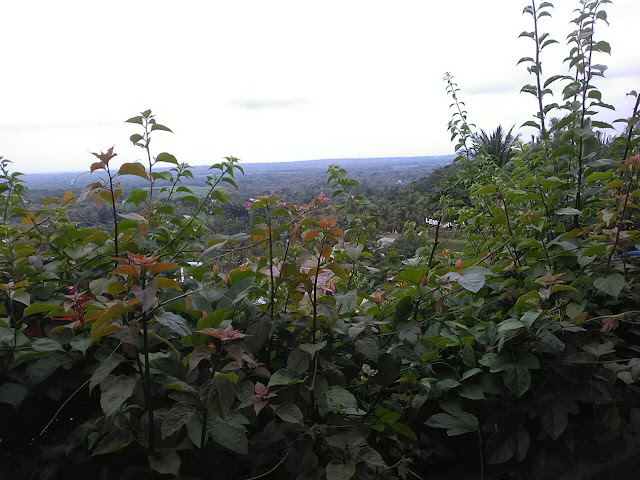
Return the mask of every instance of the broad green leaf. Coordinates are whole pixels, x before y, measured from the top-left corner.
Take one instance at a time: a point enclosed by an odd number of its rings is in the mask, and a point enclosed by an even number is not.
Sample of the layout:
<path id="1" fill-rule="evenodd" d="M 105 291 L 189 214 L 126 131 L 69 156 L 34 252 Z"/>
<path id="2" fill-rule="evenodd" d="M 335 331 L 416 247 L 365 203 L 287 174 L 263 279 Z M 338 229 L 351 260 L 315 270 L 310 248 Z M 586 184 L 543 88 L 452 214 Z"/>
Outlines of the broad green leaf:
<path id="1" fill-rule="evenodd" d="M 173 405 L 171 409 L 163 416 L 161 427 L 161 435 L 163 439 L 177 432 L 185 425 L 186 425 L 191 418 L 196 412 L 196 407 L 190 403 L 184 402 L 180 402 Z"/>
<path id="2" fill-rule="evenodd" d="M 464 288 L 474 293 L 478 293 L 485 283 L 485 276 L 479 273 L 463 273 L 458 279 L 458 283 Z"/>
<path id="3" fill-rule="evenodd" d="M 352 478 L 355 474 L 356 469 L 355 464 L 351 459 L 345 463 L 343 463 L 337 460 L 333 460 L 326 466 L 326 480 L 348 480 Z"/>
<path id="4" fill-rule="evenodd" d="M 391 423 L 391 428 L 406 437 L 414 441 L 418 440 L 417 436 L 413 430 L 408 426 L 404 424 L 396 422 L 392 424 Z"/>
<path id="5" fill-rule="evenodd" d="M 12 405 L 14 409 L 18 409 L 18 408 L 22 402 L 26 397 L 28 393 L 28 389 L 24 385 L 17 383 L 5 383 L 0 386 L 0 403 Z"/>
<path id="6" fill-rule="evenodd" d="M 33 303 L 25 309 L 23 313 L 23 318 L 34 314 L 53 311 L 53 310 L 57 310 L 63 308 L 59 305 L 56 305 L 44 303 Z"/>
<path id="7" fill-rule="evenodd" d="M 122 449 L 131 443 L 133 439 L 133 435 L 131 431 L 120 428 L 114 428 L 104 437 L 96 447 L 92 455 L 101 455 L 115 452 Z"/>
<path id="8" fill-rule="evenodd" d="M 340 409 L 344 411 L 348 414 L 358 414 L 358 408 L 357 401 L 354 395 L 343 387 L 337 386 L 330 386 L 325 393 L 328 408 L 335 413 L 339 413 Z"/>
<path id="9" fill-rule="evenodd" d="M 582 215 L 581 211 L 574 208 L 561 208 L 556 211 L 556 214 L 561 215 L 566 215 L 571 216 L 578 215 Z"/>
<path id="10" fill-rule="evenodd" d="M 381 406 L 377 406 L 375 409 L 375 414 L 378 419 L 379 420 L 384 423 L 392 424 L 401 418 L 402 414 L 385 408 Z"/>
<path id="11" fill-rule="evenodd" d="M 294 404 L 290 402 L 286 402 L 277 406 L 274 406 L 276 414 L 284 421 L 289 423 L 293 423 L 304 424 L 303 415 L 299 408 Z"/>
<path id="12" fill-rule="evenodd" d="M 178 165 L 178 162 L 176 158 L 172 155 L 168 153 L 164 152 L 161 152 L 156 158 L 156 162 L 163 162 Z"/>
<path id="13" fill-rule="evenodd" d="M 111 373 L 120 363 L 124 361 L 124 357 L 116 353 L 114 353 L 108 357 L 100 363 L 98 367 L 93 374 L 90 380 L 89 387 L 89 392 L 91 392 L 95 386 L 101 383 L 104 379 L 108 377 Z"/>
<path id="14" fill-rule="evenodd" d="M 191 332 L 187 326 L 184 318 L 179 315 L 175 314 L 171 312 L 162 312 L 154 317 L 157 322 L 177 333 L 181 336 L 186 336 L 191 335 Z"/>
<path id="15" fill-rule="evenodd" d="M 295 371 L 291 370 L 287 368 L 283 368 L 276 371 L 270 378 L 267 386 L 269 387 L 283 385 L 287 386 L 295 384 L 302 382 L 302 379 L 300 377 L 301 374 Z"/>
<path id="16" fill-rule="evenodd" d="M 174 449 L 163 449 L 159 451 L 157 455 L 149 455 L 149 463 L 152 470 L 162 475 L 169 474 L 179 478 L 179 469 L 181 465 L 181 461 L 179 456 Z"/>
<path id="17" fill-rule="evenodd" d="M 607 294 L 617 298 L 621 292 L 625 284 L 625 278 L 621 274 L 615 273 L 603 278 L 599 278 L 594 281 L 594 286 L 599 290 Z"/>
<path id="18" fill-rule="evenodd" d="M 241 427 L 225 423 L 218 423 L 208 430 L 213 440 L 220 445 L 230 450 L 245 456 L 248 452 L 248 440 L 245 431 Z"/>
<path id="19" fill-rule="evenodd" d="M 425 423 L 428 426 L 438 428 L 447 429 L 447 435 L 454 436 L 476 431 L 478 427 L 478 419 L 473 415 L 467 412 L 461 411 L 456 416 L 446 413 L 433 414 Z"/>
<path id="20" fill-rule="evenodd" d="M 101 384 L 101 389 L 100 404 L 104 414 L 108 417 L 117 411 L 132 394 L 136 384 L 140 376 L 137 374 L 132 376 L 124 375 L 107 377 Z"/>

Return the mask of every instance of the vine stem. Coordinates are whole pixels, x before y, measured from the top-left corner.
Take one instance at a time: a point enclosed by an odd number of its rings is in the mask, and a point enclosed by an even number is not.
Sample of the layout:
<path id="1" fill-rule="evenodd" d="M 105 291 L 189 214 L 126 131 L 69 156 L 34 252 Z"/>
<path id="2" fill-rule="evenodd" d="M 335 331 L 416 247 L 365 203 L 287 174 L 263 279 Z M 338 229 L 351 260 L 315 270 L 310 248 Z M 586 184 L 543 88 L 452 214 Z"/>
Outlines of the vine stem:
<path id="1" fill-rule="evenodd" d="M 276 470 L 286 459 L 290 453 L 290 449 L 288 449 L 286 453 L 280 461 L 273 468 L 266 472 L 257 476 L 252 477 L 245 480 L 256 480 L 260 478 L 264 477 L 270 474 Z"/>
<path id="2" fill-rule="evenodd" d="M 39 436 L 42 436 L 48 428 L 54 421 L 62 410 L 70 400 L 90 382 L 91 378 L 90 377 L 72 393 L 58 409 L 53 416 L 40 433 Z M 118 349 L 122 344 L 122 342 L 120 342 L 107 358 L 110 358 Z"/>

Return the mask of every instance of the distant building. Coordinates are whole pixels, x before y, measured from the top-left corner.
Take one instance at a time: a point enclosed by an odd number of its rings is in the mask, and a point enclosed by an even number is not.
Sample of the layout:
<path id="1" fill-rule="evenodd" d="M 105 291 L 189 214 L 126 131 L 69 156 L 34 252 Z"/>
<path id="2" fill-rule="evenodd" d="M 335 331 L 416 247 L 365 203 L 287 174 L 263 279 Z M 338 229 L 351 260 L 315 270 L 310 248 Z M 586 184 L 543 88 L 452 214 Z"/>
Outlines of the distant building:
<path id="1" fill-rule="evenodd" d="M 425 222 L 429 225 L 435 226 L 438 225 L 438 220 L 434 219 L 431 219 L 427 217 L 425 220 Z M 450 222 L 446 222 L 441 224 L 441 227 L 446 228 L 452 228 L 453 226 L 454 225 Z"/>

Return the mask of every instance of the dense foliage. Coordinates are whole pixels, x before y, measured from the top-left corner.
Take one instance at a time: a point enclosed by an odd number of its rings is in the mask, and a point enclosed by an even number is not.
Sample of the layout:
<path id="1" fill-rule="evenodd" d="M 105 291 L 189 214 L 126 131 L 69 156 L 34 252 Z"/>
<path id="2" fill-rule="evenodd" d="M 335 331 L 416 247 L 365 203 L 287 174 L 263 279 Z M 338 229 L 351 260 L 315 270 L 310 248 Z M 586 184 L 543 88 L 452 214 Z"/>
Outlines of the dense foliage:
<path id="1" fill-rule="evenodd" d="M 523 88 L 538 101 L 536 120 L 527 123 L 541 132 L 531 144 L 519 143 L 499 162 L 482 151 L 452 75 L 445 77 L 456 113 L 449 126 L 461 154 L 454 165 L 426 192 L 417 182 L 411 189 L 426 202 L 415 210 L 438 221 L 432 232 L 409 224 L 402 238 L 416 242 L 411 258 L 378 247 L 379 225 L 395 213 L 373 206 L 342 167 L 329 167 L 326 193 L 302 204 L 285 203 L 275 196 L 261 196 L 247 206 L 248 232 L 229 235 L 212 229 L 209 218 L 221 215 L 243 169 L 233 156 L 212 167 L 203 196 L 184 185 L 192 171 L 169 153 L 152 151 L 151 138 L 171 131 L 148 110 L 126 121 L 136 129 L 130 140 L 141 148 L 149 163 L 125 163 L 113 169 L 114 148 L 98 154 L 90 169 L 95 180 L 83 192 L 29 203 L 20 175 L 2 158 L 0 249 L 0 426 L 1 478 L 77 478 L 89 474 L 109 478 L 281 478 L 326 480 L 419 478 L 548 479 L 633 478 L 640 449 L 640 275 L 638 266 L 640 175 L 638 93 L 630 117 L 621 120 L 626 130 L 607 147 L 596 130 L 611 127 L 595 118 L 605 104 L 595 84 L 605 69 L 593 59 L 611 50 L 596 34 L 599 23 L 606 22 L 605 0 L 582 0 L 570 37 L 569 74 L 542 78 L 540 54 L 553 40 L 538 32 L 538 23 L 553 7 L 548 1 L 524 9 L 533 19 L 535 57 L 523 58 L 536 82 Z M 110 216 L 108 229 L 80 227 L 68 217 L 80 202 L 106 205 Z M 456 251 L 442 246 L 442 228 L 450 220 L 465 243 Z M 127 176 L 137 176 L 149 184 L 124 195 L 119 181 Z M 565 81 L 560 103 L 544 105 L 552 83 Z M 175 195 L 194 207 L 187 213 L 171 201 Z M 559 110 L 559 122 L 546 119 L 550 110 Z"/>

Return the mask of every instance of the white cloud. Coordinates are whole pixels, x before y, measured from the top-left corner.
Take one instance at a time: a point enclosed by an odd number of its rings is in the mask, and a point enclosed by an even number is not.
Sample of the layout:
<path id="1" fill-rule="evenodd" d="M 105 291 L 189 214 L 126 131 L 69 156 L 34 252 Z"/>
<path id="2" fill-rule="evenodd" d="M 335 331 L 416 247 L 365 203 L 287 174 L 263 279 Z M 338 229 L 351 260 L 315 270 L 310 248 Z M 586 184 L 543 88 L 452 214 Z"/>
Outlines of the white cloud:
<path id="1" fill-rule="evenodd" d="M 141 158 L 140 151 L 127 141 L 136 126 L 120 122 L 144 109 L 152 108 L 161 122 L 171 127 L 177 134 L 158 134 L 154 143 L 157 151 L 172 151 L 180 160 L 196 164 L 212 163 L 229 154 L 247 161 L 274 161 L 316 158 L 444 154 L 452 151 L 445 125 L 451 116 L 442 78 L 444 71 L 452 71 L 460 85 L 472 121 L 485 129 L 524 123 L 535 111 L 535 99 L 518 91 L 530 80 L 523 65 L 515 66 L 519 57 L 531 55 L 531 41 L 517 38 L 521 30 L 530 29 L 529 17 L 521 15 L 525 0 L 493 0 L 489 3 L 472 0 L 450 0 L 446 2 L 361 0 L 312 2 L 289 0 L 226 2 L 197 1 L 179 2 L 141 0 L 100 2 L 40 1 L 0 3 L 0 16 L 3 20 L 3 63 L 0 99 L 0 154 L 12 159 L 21 171 L 83 170 L 93 161 L 90 152 L 116 145 L 120 162 Z M 602 83 L 604 100 L 620 109 L 610 119 L 628 115 L 630 100 L 624 97 L 640 81 L 635 36 L 640 1 L 620 0 L 608 7 L 611 28 L 604 27 L 601 36 L 612 44 L 613 57 L 603 56 L 597 62 L 609 64 L 608 81 Z M 541 23 L 561 44 L 546 48 L 543 63 L 545 76 L 563 72 L 569 19 L 578 0 L 556 0 L 555 16 Z"/>

